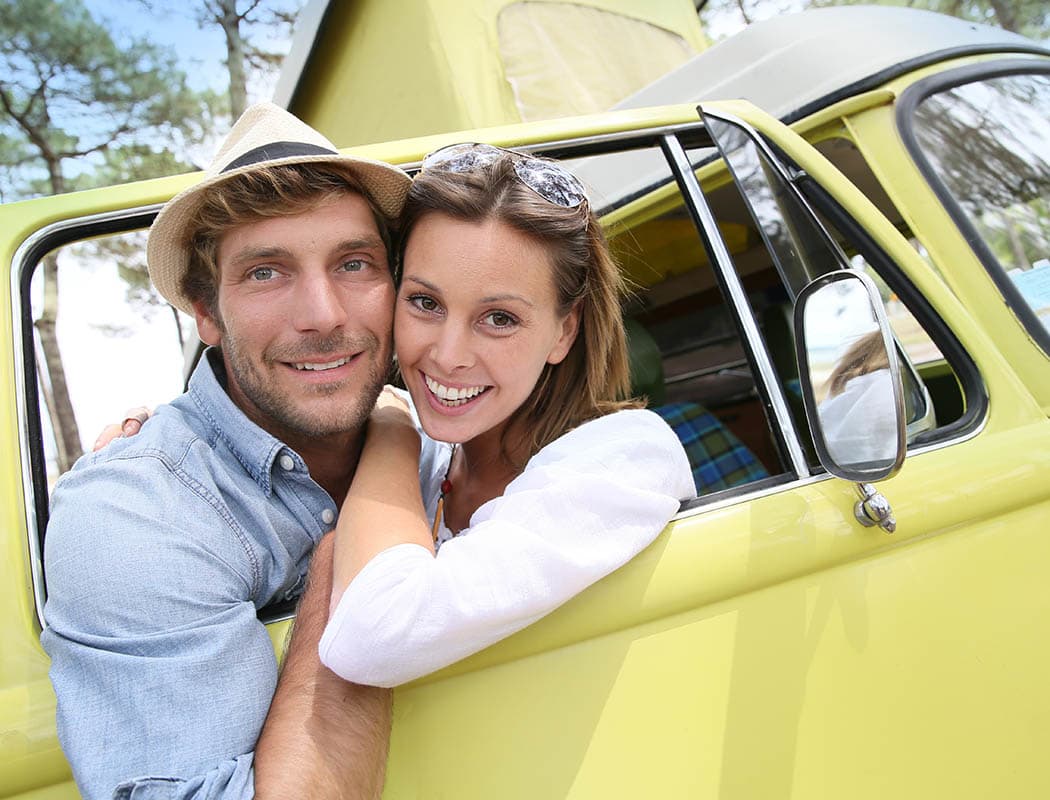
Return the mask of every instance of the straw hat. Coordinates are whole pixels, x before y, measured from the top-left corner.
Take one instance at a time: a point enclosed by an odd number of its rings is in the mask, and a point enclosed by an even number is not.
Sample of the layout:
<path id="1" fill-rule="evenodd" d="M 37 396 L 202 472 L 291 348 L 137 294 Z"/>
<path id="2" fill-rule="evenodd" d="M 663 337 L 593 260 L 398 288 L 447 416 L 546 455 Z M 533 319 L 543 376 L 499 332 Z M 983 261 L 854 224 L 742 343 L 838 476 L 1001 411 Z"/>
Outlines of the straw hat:
<path id="1" fill-rule="evenodd" d="M 342 155 L 329 140 L 290 113 L 271 103 L 259 103 L 248 108 L 233 127 L 205 172 L 203 180 L 175 196 L 164 206 L 151 227 L 147 244 L 147 260 L 150 277 L 161 295 L 176 308 L 193 315 L 193 306 L 181 289 L 182 278 L 188 268 L 190 232 L 186 229 L 189 221 L 203 201 L 209 188 L 242 174 L 248 173 L 261 167 L 287 164 L 320 163 L 340 166 L 355 176 L 381 211 L 393 219 L 400 214 L 411 180 L 404 171 L 385 163 Z"/>

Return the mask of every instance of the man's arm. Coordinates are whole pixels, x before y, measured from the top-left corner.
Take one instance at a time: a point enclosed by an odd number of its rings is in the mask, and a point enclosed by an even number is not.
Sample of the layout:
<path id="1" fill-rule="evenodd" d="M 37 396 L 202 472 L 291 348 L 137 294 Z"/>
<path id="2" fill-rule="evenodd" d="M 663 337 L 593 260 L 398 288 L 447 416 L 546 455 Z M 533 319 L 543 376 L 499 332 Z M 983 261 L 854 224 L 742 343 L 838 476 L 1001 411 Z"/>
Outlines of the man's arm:
<path id="1" fill-rule="evenodd" d="M 300 603 L 291 640 L 275 695 L 255 750 L 255 790 L 257 800 L 281 799 L 293 797 L 367 799 L 379 797 L 382 791 L 391 720 L 391 691 L 356 685 L 342 680 L 320 663 L 317 646 L 327 621 L 332 579 L 333 534 L 327 534 L 315 550 L 310 567 L 308 585 Z"/>
<path id="2" fill-rule="evenodd" d="M 258 619 L 253 592 L 261 574 L 231 518 L 204 485 L 177 481 L 160 458 L 124 458 L 67 473 L 55 493 L 45 549 L 49 596 L 42 642 L 52 659 L 51 674 L 58 701 L 58 733 L 84 800 L 248 800 L 255 796 L 255 746 L 265 725 L 260 797 L 372 797 L 379 792 L 389 726 L 388 693 L 348 686 L 317 666 L 316 643 L 328 607 L 330 562 L 328 543 L 321 547 L 313 588 L 308 597 L 276 703 L 273 699 L 279 676 L 269 635 Z M 370 697 L 380 713 L 364 713 Z M 280 781 L 292 781 L 291 790 L 281 789 Z M 348 740 L 361 750 L 350 755 Z M 342 770 L 353 775 L 342 783 Z"/>

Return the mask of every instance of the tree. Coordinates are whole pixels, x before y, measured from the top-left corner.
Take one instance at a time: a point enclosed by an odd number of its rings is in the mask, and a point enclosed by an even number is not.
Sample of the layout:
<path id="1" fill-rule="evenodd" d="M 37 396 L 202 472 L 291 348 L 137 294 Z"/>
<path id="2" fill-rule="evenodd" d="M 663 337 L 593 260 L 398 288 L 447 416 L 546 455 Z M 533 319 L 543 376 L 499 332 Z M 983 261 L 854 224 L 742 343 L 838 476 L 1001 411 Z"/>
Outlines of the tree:
<path id="1" fill-rule="evenodd" d="M 289 38 L 302 0 L 197 0 L 183 6 L 183 13 L 190 13 L 202 30 L 216 25 L 222 33 L 226 49 L 225 63 L 228 75 L 228 109 L 231 119 L 236 119 L 242 114 L 248 103 L 250 77 L 276 71 L 283 59 L 284 52 L 267 46 L 266 39 L 280 40 Z M 141 4 L 153 11 L 161 12 L 166 9 L 162 3 L 160 8 L 154 0 L 140 0 Z"/>
<path id="2" fill-rule="evenodd" d="M 1045 0 L 883 0 L 874 4 L 905 6 L 933 11 L 968 20 L 996 26 L 1039 40 L 1050 36 L 1050 11 Z M 872 4 L 872 0 L 710 0 L 702 5 L 700 14 L 706 28 L 711 29 L 715 20 L 733 18 L 746 24 L 780 14 L 809 8 L 858 4 Z"/>
<path id="3" fill-rule="evenodd" d="M 0 7 L 0 166 L 9 182 L 4 200 L 81 188 L 95 182 L 90 166 L 113 169 L 116 164 L 134 162 L 142 175 L 164 173 L 174 162 L 169 149 L 181 150 L 199 129 L 195 124 L 203 114 L 201 98 L 190 90 L 171 53 L 141 39 L 116 37 L 92 17 L 80 0 L 6 0 Z M 55 330 L 58 317 L 58 262 L 54 252 L 43 259 L 44 303 L 36 325 L 43 357 L 41 381 L 58 444 L 60 471 L 68 468 L 81 452 L 79 434 L 69 397 Z M 149 141 L 173 143 L 173 148 L 155 149 L 142 144 Z"/>

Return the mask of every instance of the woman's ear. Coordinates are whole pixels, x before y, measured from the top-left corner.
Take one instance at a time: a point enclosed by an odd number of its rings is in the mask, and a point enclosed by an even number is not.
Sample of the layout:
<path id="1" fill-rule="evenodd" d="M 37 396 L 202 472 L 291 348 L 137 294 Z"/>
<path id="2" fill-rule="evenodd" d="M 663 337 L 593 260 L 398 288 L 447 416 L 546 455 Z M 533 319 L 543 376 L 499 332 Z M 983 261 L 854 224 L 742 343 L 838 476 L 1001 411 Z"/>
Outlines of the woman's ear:
<path id="1" fill-rule="evenodd" d="M 222 334 L 222 325 L 209 309 L 206 303 L 198 300 L 192 303 L 199 337 L 206 345 L 215 346 L 221 344 Z"/>
<path id="2" fill-rule="evenodd" d="M 558 364 L 566 357 L 578 334 L 581 311 L 578 302 L 562 320 L 560 333 L 548 355 L 547 364 Z"/>

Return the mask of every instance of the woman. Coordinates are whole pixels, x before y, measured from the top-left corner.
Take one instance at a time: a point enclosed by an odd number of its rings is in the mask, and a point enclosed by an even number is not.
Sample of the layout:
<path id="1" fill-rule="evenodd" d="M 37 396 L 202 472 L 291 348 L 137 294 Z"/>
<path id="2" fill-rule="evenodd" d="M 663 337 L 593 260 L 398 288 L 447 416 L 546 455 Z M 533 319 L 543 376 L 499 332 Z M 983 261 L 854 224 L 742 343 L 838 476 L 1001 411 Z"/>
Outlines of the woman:
<path id="1" fill-rule="evenodd" d="M 832 457 L 841 464 L 855 466 L 892 461 L 896 452 L 897 434 L 897 420 L 892 378 L 889 368 L 889 358 L 882 332 L 877 329 L 854 341 L 839 360 L 825 384 L 826 397 L 818 406 L 825 442 Z"/>
<path id="2" fill-rule="evenodd" d="M 621 280 L 579 181 L 554 163 L 483 145 L 457 145 L 429 155 L 414 182 L 403 215 L 394 339 L 400 368 L 424 434 L 421 438 L 406 407 L 390 396 L 374 411 L 362 456 L 338 522 L 331 618 L 320 645 L 321 661 L 341 676 L 359 683 L 393 687 L 455 662 L 534 622 L 634 556 L 654 539 L 694 488 L 688 459 L 673 432 L 658 416 L 627 400 L 629 377 L 619 302 Z"/>

